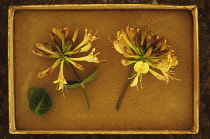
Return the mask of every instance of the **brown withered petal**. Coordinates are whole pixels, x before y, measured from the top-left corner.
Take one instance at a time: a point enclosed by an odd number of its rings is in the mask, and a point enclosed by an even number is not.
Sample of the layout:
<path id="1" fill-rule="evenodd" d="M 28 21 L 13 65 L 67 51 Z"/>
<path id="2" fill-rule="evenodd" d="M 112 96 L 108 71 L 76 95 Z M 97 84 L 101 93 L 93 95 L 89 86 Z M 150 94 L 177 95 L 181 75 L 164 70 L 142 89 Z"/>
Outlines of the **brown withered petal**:
<path id="1" fill-rule="evenodd" d="M 165 38 L 161 37 L 163 38 L 160 38 L 158 43 L 157 43 L 155 48 L 152 50 L 154 51 L 158 50 L 162 45 L 166 43 L 166 42 Z"/>
<path id="2" fill-rule="evenodd" d="M 150 47 L 146 52 L 144 55 L 144 57 L 149 57 L 151 55 L 153 48 L 154 47 Z"/>
<path id="3" fill-rule="evenodd" d="M 145 26 L 142 31 L 141 38 L 141 46 L 143 46 L 146 35 L 147 31 L 147 27 Z"/>
<path id="4" fill-rule="evenodd" d="M 56 45 L 58 45 L 58 43 L 56 39 L 56 35 L 52 32 L 51 31 L 50 35 L 52 42 Z"/>
<path id="5" fill-rule="evenodd" d="M 59 57 L 45 52 L 37 49 L 33 49 L 32 52 L 37 55 L 40 56 L 48 58 L 57 58 Z"/>

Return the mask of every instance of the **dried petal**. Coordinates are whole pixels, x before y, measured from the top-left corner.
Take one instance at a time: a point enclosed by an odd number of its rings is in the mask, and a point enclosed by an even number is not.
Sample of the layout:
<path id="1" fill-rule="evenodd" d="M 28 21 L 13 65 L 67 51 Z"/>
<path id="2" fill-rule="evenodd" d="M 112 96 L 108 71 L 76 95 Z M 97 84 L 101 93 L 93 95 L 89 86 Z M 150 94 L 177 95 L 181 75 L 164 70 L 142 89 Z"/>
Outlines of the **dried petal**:
<path id="1" fill-rule="evenodd" d="M 75 67 L 80 70 L 84 70 L 84 67 L 81 65 L 71 60 L 71 58 L 67 58 L 66 56 L 66 60 L 70 63 Z"/>
<path id="2" fill-rule="evenodd" d="M 158 44 L 157 42 L 156 46 L 153 51 L 154 51 L 158 50 L 161 46 L 166 44 L 166 39 L 162 37 L 161 39 L 160 37 Z"/>
<path id="3" fill-rule="evenodd" d="M 43 51 L 37 49 L 33 49 L 32 52 L 37 55 L 40 56 L 48 58 L 59 58 L 59 56 L 58 55 L 54 55 Z"/>
<path id="4" fill-rule="evenodd" d="M 46 76 L 47 75 L 51 74 L 56 67 L 61 63 L 60 59 L 56 60 L 54 64 L 49 68 L 43 71 L 38 74 L 38 78 L 42 78 Z"/>
<path id="5" fill-rule="evenodd" d="M 40 43 L 35 43 L 35 46 L 39 49 L 50 54 L 55 55 L 59 55 L 54 52 L 50 50 Z"/>
<path id="6" fill-rule="evenodd" d="M 86 28 L 84 38 L 82 42 L 75 48 L 73 49 L 76 50 L 87 44 L 88 44 L 89 40 L 91 42 L 97 39 L 95 35 L 93 36 L 90 31 L 89 32 Z"/>
<path id="7" fill-rule="evenodd" d="M 141 37 L 141 46 L 143 46 L 147 32 L 147 27 L 145 26 L 142 32 Z"/>
<path id="8" fill-rule="evenodd" d="M 168 83 L 168 78 L 158 73 L 151 69 L 149 69 L 149 72 L 153 74 L 156 78 L 167 83 Z"/>
<path id="9" fill-rule="evenodd" d="M 136 63 L 138 61 L 127 61 L 126 59 L 122 59 L 121 62 L 124 66 L 128 66 L 128 65 Z"/>
<path id="10" fill-rule="evenodd" d="M 59 28 L 59 29 L 54 28 L 53 27 L 52 32 L 58 36 L 61 40 L 64 40 L 65 38 L 65 33 L 63 29 Z"/>
<path id="11" fill-rule="evenodd" d="M 133 87 L 137 86 L 139 77 L 140 76 L 140 72 L 138 75 L 137 73 L 133 81 L 130 86 Z"/>
<path id="12" fill-rule="evenodd" d="M 153 48 L 154 47 L 150 47 L 144 55 L 144 57 L 149 57 L 151 55 Z"/>
<path id="13" fill-rule="evenodd" d="M 80 52 L 87 52 L 92 46 L 92 42 L 90 40 L 87 45 L 83 46 L 80 50 Z"/>
<path id="14" fill-rule="evenodd" d="M 68 36 L 69 34 L 69 28 L 65 27 L 63 28 L 64 36 L 65 40 Z"/>
<path id="15" fill-rule="evenodd" d="M 121 54 L 123 54 L 123 50 L 119 43 L 119 41 L 115 39 L 114 41 L 113 39 L 113 43 L 115 50 Z"/>
<path id="16" fill-rule="evenodd" d="M 70 60 L 77 61 L 84 61 L 98 63 L 100 62 L 98 58 L 96 56 L 100 53 L 94 54 L 93 53 L 95 52 L 95 48 L 93 48 L 91 53 L 87 56 L 76 58 L 70 58 Z"/>
<path id="17" fill-rule="evenodd" d="M 79 28 L 77 28 L 74 33 L 73 38 L 72 36 L 72 41 L 75 42 L 77 38 L 79 32 Z"/>

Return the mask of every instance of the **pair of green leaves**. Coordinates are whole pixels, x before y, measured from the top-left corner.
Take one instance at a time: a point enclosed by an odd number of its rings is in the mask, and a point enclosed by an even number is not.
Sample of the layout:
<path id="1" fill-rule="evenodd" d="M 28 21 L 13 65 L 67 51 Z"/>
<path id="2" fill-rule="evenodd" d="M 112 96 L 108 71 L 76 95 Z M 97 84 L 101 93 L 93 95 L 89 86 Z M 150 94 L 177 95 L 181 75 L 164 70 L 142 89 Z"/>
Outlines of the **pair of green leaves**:
<path id="1" fill-rule="evenodd" d="M 41 116 L 45 114 L 51 109 L 52 105 L 52 101 L 50 96 L 47 92 L 45 88 L 30 88 L 28 91 L 28 96 L 29 106 L 30 110 L 38 116 Z M 81 86 L 82 86 L 86 83 L 91 82 L 96 79 L 96 78 L 98 74 L 98 70 L 96 71 L 80 83 L 79 81 L 66 81 L 69 83 L 65 86 L 68 88 L 75 88 Z"/>
<path id="2" fill-rule="evenodd" d="M 90 76 L 85 79 L 80 83 L 79 81 L 67 81 L 68 84 L 65 86 L 68 88 L 74 88 L 84 85 L 86 83 L 91 82 L 96 79 L 96 78 L 98 74 L 98 70 L 96 71 L 90 75 Z"/>

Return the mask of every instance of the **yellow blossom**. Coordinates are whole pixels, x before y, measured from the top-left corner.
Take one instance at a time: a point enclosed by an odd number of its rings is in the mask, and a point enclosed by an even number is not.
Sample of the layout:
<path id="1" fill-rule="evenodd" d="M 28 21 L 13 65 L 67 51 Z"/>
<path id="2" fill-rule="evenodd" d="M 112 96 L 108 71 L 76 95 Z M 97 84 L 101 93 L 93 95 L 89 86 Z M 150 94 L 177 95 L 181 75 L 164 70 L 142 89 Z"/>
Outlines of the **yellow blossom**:
<path id="1" fill-rule="evenodd" d="M 64 60 L 62 60 L 60 65 L 60 69 L 58 79 L 52 83 L 55 83 L 53 84 L 57 83 L 58 86 L 57 87 L 58 90 L 62 90 L 62 93 L 64 89 L 66 84 L 67 84 L 67 82 L 64 77 L 63 68 L 64 64 Z"/>
<path id="2" fill-rule="evenodd" d="M 177 57 L 175 56 L 174 51 L 167 43 L 166 39 L 158 36 L 155 34 L 150 33 L 152 32 L 147 31 L 146 25 L 140 33 L 139 29 L 135 29 L 128 27 L 125 30 L 121 29 L 123 30 L 117 32 L 116 37 L 112 42 L 116 51 L 125 56 L 129 60 L 125 59 L 121 59 L 123 60 L 121 61 L 124 66 L 133 65 L 134 65 L 134 69 L 135 73 L 133 82 L 131 83 L 131 87 L 137 86 L 139 79 L 140 81 L 141 87 L 142 89 L 142 74 L 145 74 L 149 72 L 153 75 L 158 79 L 167 83 L 168 83 L 170 77 L 170 79 L 180 80 L 171 76 L 170 74 L 174 74 L 174 72 L 170 70 L 175 67 L 178 63 Z M 160 71 L 162 74 L 159 73 L 155 71 L 155 69 Z"/>
<path id="3" fill-rule="evenodd" d="M 50 36 L 54 45 L 49 47 L 44 45 L 40 43 L 35 43 L 36 49 L 33 49 L 32 52 L 37 55 L 40 56 L 48 58 L 55 58 L 57 59 L 53 65 L 49 68 L 39 73 L 38 76 L 40 78 L 44 77 L 47 75 L 51 74 L 56 67 L 60 64 L 60 68 L 59 75 L 57 80 L 52 83 L 54 83 L 58 84 L 57 89 L 63 91 L 67 82 L 64 77 L 64 73 L 63 69 L 64 65 L 65 62 L 72 65 L 78 69 L 80 70 L 84 70 L 84 67 L 80 64 L 79 64 L 74 61 L 84 61 L 98 63 L 100 62 L 97 56 L 100 53 L 92 54 L 96 51 L 94 47 L 91 52 L 86 56 L 74 58 L 73 55 L 86 52 L 90 50 L 92 46 L 92 42 L 97 39 L 96 34 L 92 35 L 91 31 L 87 29 L 85 29 L 85 34 L 83 39 L 79 45 L 75 46 L 74 45 L 77 39 L 77 37 L 79 33 L 79 27 L 75 30 L 72 38 L 69 37 L 70 31 L 70 30 L 66 25 L 65 27 L 61 27 L 53 28 L 51 34 L 50 32 Z M 61 41 L 61 45 L 57 42 L 59 42 L 57 39 L 58 37 Z"/>
<path id="4" fill-rule="evenodd" d="M 134 80 L 131 85 L 131 87 L 135 87 L 136 86 L 137 87 L 139 77 L 140 75 L 140 79 L 141 87 L 142 89 L 142 74 L 146 74 L 149 70 L 149 64 L 145 62 L 141 61 L 137 61 L 139 62 L 136 62 L 134 66 L 134 70 L 136 73 Z"/>

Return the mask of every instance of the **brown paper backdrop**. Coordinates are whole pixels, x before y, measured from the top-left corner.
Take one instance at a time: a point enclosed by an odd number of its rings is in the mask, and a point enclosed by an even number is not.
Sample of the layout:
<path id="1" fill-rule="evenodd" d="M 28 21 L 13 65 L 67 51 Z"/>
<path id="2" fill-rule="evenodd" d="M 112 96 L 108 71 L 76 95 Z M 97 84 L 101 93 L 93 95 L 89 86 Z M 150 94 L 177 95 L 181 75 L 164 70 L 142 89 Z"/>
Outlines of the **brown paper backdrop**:
<path id="1" fill-rule="evenodd" d="M 187 11 L 165 10 L 108 10 L 104 11 L 96 10 L 72 11 L 68 10 L 64 11 L 39 11 L 35 10 L 31 11 L 15 11 L 15 49 L 15 88 L 16 122 L 17 129 L 42 129 L 85 130 L 115 130 L 166 129 L 191 129 L 193 124 L 193 100 L 192 67 L 193 41 L 192 18 L 191 13 Z M 180 63 L 175 69 L 176 73 L 176 77 L 181 79 L 181 81 L 169 81 L 167 86 L 149 73 L 143 76 L 143 88 L 138 91 L 134 88 L 129 87 L 123 100 L 120 111 L 115 110 L 116 103 L 129 75 L 132 70 L 132 66 L 124 67 L 120 62 L 123 56 L 116 52 L 113 48 L 107 37 L 108 36 L 113 37 L 112 29 L 119 30 L 125 28 L 128 24 L 132 27 L 141 29 L 145 25 L 160 36 L 164 36 L 173 48 L 177 47 L 176 53 Z M 93 42 L 93 47 L 102 54 L 98 56 L 101 60 L 106 58 L 106 62 L 100 64 L 80 62 L 87 70 L 82 71 L 76 70 L 80 77 L 83 79 L 97 69 L 100 69 L 98 78 L 93 82 L 86 85 L 91 103 L 92 109 L 88 110 L 83 93 L 81 88 L 71 89 L 65 93 L 66 99 L 63 98 L 62 93 L 56 90 L 56 85 L 51 83 L 58 78 L 58 68 L 49 76 L 42 79 L 37 78 L 38 73 L 48 68 L 54 63 L 54 59 L 47 59 L 35 55 L 30 51 L 35 47 L 34 43 L 39 42 L 52 44 L 50 38 L 49 33 L 52 28 L 60 24 L 60 22 L 70 28 L 72 35 L 74 30 L 78 27 L 80 28 L 78 43 L 82 40 L 85 27 L 94 31 L 99 30 L 98 35 L 100 39 Z M 45 87 L 51 96 L 53 101 L 53 107 L 46 115 L 39 117 L 30 112 L 28 105 L 27 92 L 29 87 Z M 65 66 L 65 79 L 76 79 L 69 68 Z"/>

